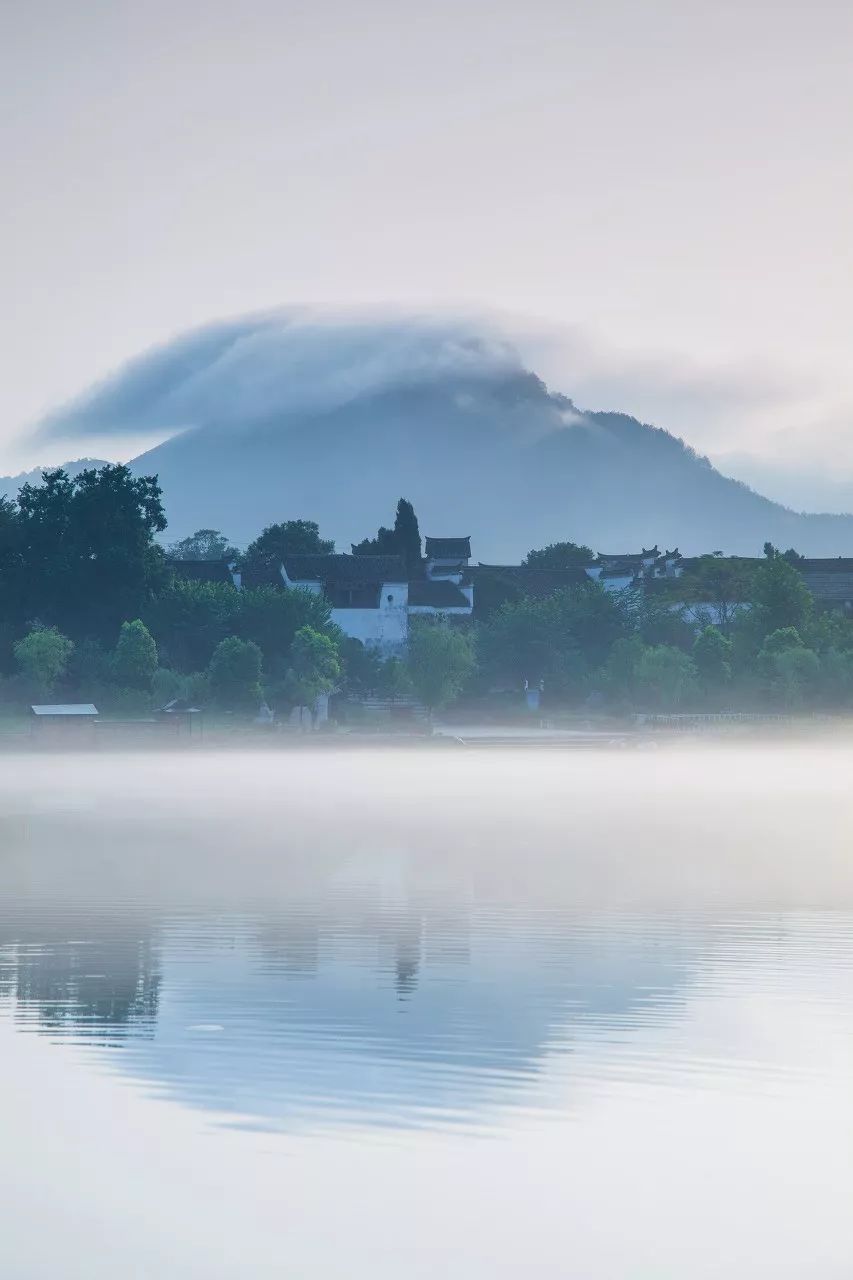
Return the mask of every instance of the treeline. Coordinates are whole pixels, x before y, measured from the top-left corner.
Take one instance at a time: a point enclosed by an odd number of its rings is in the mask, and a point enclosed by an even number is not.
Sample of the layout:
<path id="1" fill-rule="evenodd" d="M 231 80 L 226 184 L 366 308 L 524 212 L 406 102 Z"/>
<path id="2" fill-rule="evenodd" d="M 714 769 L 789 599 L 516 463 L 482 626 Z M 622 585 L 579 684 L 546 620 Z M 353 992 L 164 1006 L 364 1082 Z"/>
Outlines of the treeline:
<path id="1" fill-rule="evenodd" d="M 280 714 L 295 706 L 312 706 L 320 693 L 414 695 L 436 710 L 461 698 L 479 706 L 521 706 L 523 685 L 540 688 L 543 706 L 638 710 L 836 707 L 853 703 L 853 624 L 846 618 L 818 610 L 797 569 L 796 552 L 779 553 L 768 543 L 762 563 L 715 556 L 701 557 L 682 578 L 614 593 L 589 580 L 535 599 L 520 591 L 471 625 L 413 619 L 406 661 L 381 658 L 335 627 L 327 601 L 310 593 L 263 586 L 238 590 L 226 581 L 199 582 L 171 571 L 168 558 L 235 562 L 245 570 L 276 568 L 286 554 L 333 551 L 312 521 L 292 520 L 268 527 L 242 552 L 217 530 L 202 530 L 163 551 L 156 542 L 167 525 L 156 478 L 133 476 L 125 466 L 109 466 L 70 478 L 61 471 L 45 472 L 43 485 L 24 485 L 15 503 L 0 500 L 0 697 L 13 706 L 51 699 L 94 701 L 107 711 L 159 706 L 176 697 L 233 711 L 256 711 L 262 697 Z M 401 499 L 394 526 L 357 545 L 362 554 L 400 553 L 415 577 L 420 569 L 420 535 L 412 505 Z M 591 549 L 564 542 L 528 553 L 530 568 L 573 569 L 590 561 Z"/>
<path id="2" fill-rule="evenodd" d="M 161 706 L 175 698 L 232 711 L 256 711 L 263 698 L 277 711 L 313 706 L 320 694 L 417 693 L 434 708 L 456 697 L 474 668 L 471 639 L 443 627 L 414 626 L 407 662 L 384 660 L 332 624 L 330 604 L 313 593 L 267 586 L 238 590 L 227 581 L 196 581 L 170 571 L 169 559 L 232 562 L 244 570 L 276 569 L 286 555 L 332 553 L 334 546 L 310 520 L 291 520 L 269 526 L 241 553 L 217 530 L 202 530 L 163 551 L 155 537 L 167 527 L 157 478 L 135 477 L 125 466 L 111 465 L 70 478 L 62 470 L 46 471 L 42 485 L 24 484 L 15 503 L 0 499 L 0 698 L 18 707 L 48 698 L 93 701 L 106 710 L 125 711 Z M 381 529 L 372 550 L 404 555 L 415 571 L 421 541 L 411 504 L 400 500 L 394 529 Z"/>
<path id="3" fill-rule="evenodd" d="M 711 555 L 700 558 L 681 578 L 648 582 L 645 588 L 608 592 L 592 581 L 536 600 L 523 599 L 501 605 L 477 631 L 480 695 L 501 685 L 512 689 L 521 679 L 543 683 L 543 697 L 553 704 L 599 706 L 615 710 L 766 710 L 849 706 L 853 701 L 853 622 L 841 615 L 818 610 L 796 566 L 796 552 L 781 553 L 767 543 L 763 563 Z"/>

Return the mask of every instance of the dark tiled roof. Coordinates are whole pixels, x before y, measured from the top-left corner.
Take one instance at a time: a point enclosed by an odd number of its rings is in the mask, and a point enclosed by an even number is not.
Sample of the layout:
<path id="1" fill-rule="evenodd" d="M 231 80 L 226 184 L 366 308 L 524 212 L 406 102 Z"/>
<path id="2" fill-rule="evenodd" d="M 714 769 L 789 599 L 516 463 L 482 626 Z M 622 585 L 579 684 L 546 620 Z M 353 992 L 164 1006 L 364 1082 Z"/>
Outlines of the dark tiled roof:
<path id="1" fill-rule="evenodd" d="M 227 562 L 208 560 L 184 560 L 167 558 L 165 562 L 168 569 L 180 578 L 199 582 L 226 583 L 232 585 L 232 577 Z"/>
<path id="2" fill-rule="evenodd" d="M 475 584 L 485 577 L 498 578 L 512 582 L 524 588 L 525 594 L 549 594 L 554 591 L 590 582 L 584 568 L 580 567 L 561 569 L 543 569 L 533 568 L 522 565 L 490 565 L 481 563 L 470 568 L 469 573 Z"/>
<path id="3" fill-rule="evenodd" d="M 283 588 L 284 584 L 279 566 L 265 566 L 242 569 L 240 578 L 241 588 L 247 590 L 252 590 L 264 587 L 274 587 Z"/>
<path id="4" fill-rule="evenodd" d="M 471 557 L 470 537 L 444 538 L 437 538 L 425 537 L 425 553 L 427 558 L 454 559 L 464 560 Z"/>
<path id="5" fill-rule="evenodd" d="M 836 558 L 805 558 L 794 562 L 794 567 L 804 574 L 813 572 L 837 574 L 853 574 L 853 558 L 845 557 Z"/>
<path id="6" fill-rule="evenodd" d="M 627 563 L 635 565 L 639 564 L 645 559 L 656 558 L 660 555 L 658 547 L 647 550 L 645 549 L 638 553 L 620 553 L 616 554 L 604 553 L 599 552 L 597 557 L 599 562 L 613 563 Z"/>
<path id="7" fill-rule="evenodd" d="M 589 585 L 590 581 L 582 567 L 560 570 L 531 569 L 518 565 L 481 565 L 471 567 L 470 572 L 474 587 L 474 612 L 476 617 L 484 618 L 505 603 L 519 600 L 525 597 L 546 598 L 559 591 Z"/>
<path id="8" fill-rule="evenodd" d="M 819 603 L 842 603 L 853 602 L 853 564 L 848 571 L 839 571 L 835 569 L 815 571 L 803 569 L 799 562 L 796 567 L 800 570 L 807 588 Z"/>
<path id="9" fill-rule="evenodd" d="M 470 602 L 460 589 L 452 583 L 442 581 L 416 580 L 409 583 L 408 601 L 410 605 L 429 606 L 437 609 L 470 607 Z"/>
<path id="10" fill-rule="evenodd" d="M 407 582 L 407 575 L 404 559 L 400 556 L 331 554 L 333 555 L 296 555 L 286 557 L 284 563 L 288 578 L 292 581 L 320 581 L 326 585 L 339 584 L 352 584 L 357 585 Z"/>

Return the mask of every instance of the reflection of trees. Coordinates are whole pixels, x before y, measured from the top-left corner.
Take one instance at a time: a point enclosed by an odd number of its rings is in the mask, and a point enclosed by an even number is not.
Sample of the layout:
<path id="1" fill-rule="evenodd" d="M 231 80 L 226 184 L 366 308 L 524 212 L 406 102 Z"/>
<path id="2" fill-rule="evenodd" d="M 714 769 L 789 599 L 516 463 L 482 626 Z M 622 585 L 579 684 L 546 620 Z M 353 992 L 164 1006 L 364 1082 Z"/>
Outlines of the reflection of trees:
<path id="1" fill-rule="evenodd" d="M 90 921 L 76 923 L 84 938 L 76 940 L 48 931 L 0 925 L 0 941 L 4 954 L 0 972 L 0 994 L 16 1001 L 16 1018 L 52 1032 L 81 1034 L 102 1038 L 121 1037 L 131 1026 L 138 1033 L 152 1030 L 156 1021 L 161 978 L 158 951 L 147 922 L 123 922 L 119 931 L 114 922 Z"/>
<path id="2" fill-rule="evenodd" d="M 257 945 L 265 967 L 290 977 L 311 977 L 315 975 L 320 961 L 320 946 L 322 923 L 321 916 L 314 903 L 306 906 L 300 911 L 292 910 L 282 919 L 264 919 L 257 924 L 254 930 Z"/>

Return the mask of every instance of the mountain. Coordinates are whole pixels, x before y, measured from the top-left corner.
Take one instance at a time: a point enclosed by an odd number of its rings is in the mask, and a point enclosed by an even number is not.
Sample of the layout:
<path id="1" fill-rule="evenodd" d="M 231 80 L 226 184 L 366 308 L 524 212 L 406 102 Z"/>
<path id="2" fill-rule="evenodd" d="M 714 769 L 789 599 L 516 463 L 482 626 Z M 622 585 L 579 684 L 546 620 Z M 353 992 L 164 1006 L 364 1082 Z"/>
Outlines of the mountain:
<path id="1" fill-rule="evenodd" d="M 718 550 L 759 555 L 766 540 L 811 556 L 853 555 L 853 516 L 799 514 L 722 475 L 675 436 L 620 413 L 581 410 L 525 368 L 509 341 L 486 326 L 457 318 L 331 316 L 291 310 L 238 318 L 190 331 L 139 357 L 45 421 L 39 436 L 51 440 L 140 433 L 178 433 L 134 460 L 135 471 L 160 475 L 169 521 L 169 539 L 183 537 L 199 527 L 218 527 L 234 542 L 245 544 L 266 524 L 288 518 L 311 518 L 343 549 L 390 521 L 399 496 L 413 500 L 423 532 L 436 536 L 471 535 L 475 557 L 490 562 L 515 561 L 533 547 L 568 538 L 614 553 L 657 544 L 690 553 Z"/>
<path id="2" fill-rule="evenodd" d="M 797 514 L 724 477 L 675 437 L 619 413 L 578 413 L 568 399 L 553 395 L 531 374 L 496 381 L 397 388 L 326 410 L 256 423 L 238 433 L 211 425 L 186 432 L 142 455 L 132 465 L 137 472 L 159 474 L 174 538 L 208 525 L 220 528 L 243 545 L 267 523 L 289 517 L 312 518 L 343 549 L 391 519 L 399 495 L 413 500 L 423 531 L 436 535 L 471 534 L 475 557 L 488 562 L 513 562 L 536 546 L 567 538 L 614 552 L 659 544 L 691 553 L 716 550 L 759 555 L 766 540 L 812 555 L 853 554 L 853 516 Z"/>
<path id="3" fill-rule="evenodd" d="M 0 497 L 15 498 L 20 488 L 27 483 L 34 484 L 41 483 L 42 473 L 45 468 L 37 467 L 28 471 L 9 476 L 0 476 Z M 83 458 L 61 464 L 62 468 L 71 476 L 75 476 L 84 469 L 101 467 L 105 465 L 104 460 L 100 459 Z"/>

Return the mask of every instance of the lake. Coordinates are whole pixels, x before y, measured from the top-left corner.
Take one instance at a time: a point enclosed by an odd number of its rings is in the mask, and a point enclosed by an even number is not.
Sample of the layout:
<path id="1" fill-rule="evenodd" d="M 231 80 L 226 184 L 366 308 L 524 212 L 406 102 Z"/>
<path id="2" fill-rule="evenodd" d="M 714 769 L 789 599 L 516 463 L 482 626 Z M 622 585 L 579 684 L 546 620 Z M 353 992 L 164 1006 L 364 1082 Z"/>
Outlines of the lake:
<path id="1" fill-rule="evenodd" d="M 0 1271 L 3 1280 L 268 1277 L 681 1279 L 685 1277 L 850 1277 L 853 1266 L 853 853 L 849 748 L 780 746 L 593 751 L 474 749 L 4 757 L 0 788 Z"/>

